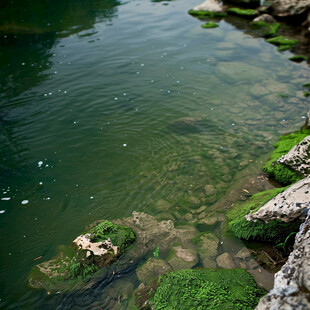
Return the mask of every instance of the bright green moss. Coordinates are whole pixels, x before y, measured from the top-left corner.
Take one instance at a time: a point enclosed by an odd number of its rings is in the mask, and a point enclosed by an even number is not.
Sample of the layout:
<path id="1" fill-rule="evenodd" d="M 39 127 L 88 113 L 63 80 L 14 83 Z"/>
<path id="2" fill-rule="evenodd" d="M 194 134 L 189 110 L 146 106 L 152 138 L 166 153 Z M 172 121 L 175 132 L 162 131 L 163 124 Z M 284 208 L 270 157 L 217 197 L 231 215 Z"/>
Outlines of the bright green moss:
<path id="1" fill-rule="evenodd" d="M 278 50 L 281 51 L 287 50 L 292 48 L 295 45 L 299 43 L 299 41 L 297 40 L 288 39 L 282 36 L 278 36 L 273 38 L 267 39 L 267 42 L 278 46 Z"/>
<path id="2" fill-rule="evenodd" d="M 220 12 L 205 11 L 199 10 L 198 11 L 194 10 L 189 10 L 188 13 L 189 14 L 193 16 L 202 17 L 202 16 L 217 17 L 223 17 L 227 15 L 226 13 Z"/>
<path id="3" fill-rule="evenodd" d="M 270 37 L 275 36 L 278 30 L 281 25 L 280 23 L 268 23 L 261 21 L 257 21 L 259 22 L 252 22 L 252 27 L 258 30 L 262 36 L 266 37 Z"/>
<path id="4" fill-rule="evenodd" d="M 227 8 L 227 13 L 231 15 L 235 15 L 246 18 L 250 18 L 251 19 L 257 16 L 258 16 L 258 12 L 256 10 L 250 9 L 231 8 L 230 8 L 228 10 Z"/>
<path id="5" fill-rule="evenodd" d="M 276 162 L 279 158 L 286 154 L 296 145 L 300 142 L 307 136 L 310 134 L 310 130 L 306 129 L 306 130 L 299 131 L 295 133 L 293 133 L 280 137 L 279 141 L 274 145 L 275 149 L 272 153 L 269 162 L 268 160 L 262 169 L 271 177 L 278 181 L 280 183 L 286 185 L 294 183 L 298 181 L 304 177 L 301 174 L 292 170 L 286 166 Z"/>
<path id="6" fill-rule="evenodd" d="M 204 28 L 214 28 L 219 27 L 219 25 L 211 21 L 209 22 L 208 22 L 202 25 L 201 27 Z"/>
<path id="7" fill-rule="evenodd" d="M 310 95 L 310 93 L 308 91 L 304 91 L 304 93 L 303 91 L 304 97 L 309 97 Z"/>
<path id="8" fill-rule="evenodd" d="M 135 241 L 135 237 L 134 233 L 131 228 L 125 226 L 117 225 L 109 221 L 104 221 L 82 234 L 91 233 L 90 240 L 93 242 L 98 242 L 107 240 L 109 237 L 114 246 L 118 246 L 121 253 L 129 246 Z"/>
<path id="9" fill-rule="evenodd" d="M 275 244 L 284 240 L 289 233 L 297 230 L 300 224 L 299 222 L 290 223 L 286 223 L 279 220 L 274 220 L 267 223 L 260 221 L 253 222 L 247 221 L 245 217 L 250 211 L 255 212 L 257 211 L 270 200 L 283 191 L 288 187 L 278 188 L 258 193 L 254 195 L 248 200 L 246 202 L 235 204 L 232 210 L 227 215 L 229 222 L 229 227 L 238 238 L 246 239 L 247 240 L 252 239 L 271 242 Z"/>
<path id="10" fill-rule="evenodd" d="M 299 62 L 306 61 L 308 60 L 308 57 L 299 55 L 295 55 L 293 56 L 288 59 L 295 62 Z"/>
<path id="11" fill-rule="evenodd" d="M 307 84 L 303 84 L 303 87 L 308 88 L 310 89 L 310 83 L 305 83 Z"/>
<path id="12" fill-rule="evenodd" d="M 154 292 L 150 293 L 150 301 L 154 309 L 159 310 L 176 310 L 174 309 L 186 310 L 190 309 L 211 310 L 233 309 L 237 310 L 244 309 L 254 309 L 260 299 L 266 292 L 263 288 L 258 288 L 252 276 L 246 271 L 242 269 L 236 269 L 232 270 L 224 269 L 190 269 L 169 273 L 164 275 L 159 278 L 158 286 Z"/>

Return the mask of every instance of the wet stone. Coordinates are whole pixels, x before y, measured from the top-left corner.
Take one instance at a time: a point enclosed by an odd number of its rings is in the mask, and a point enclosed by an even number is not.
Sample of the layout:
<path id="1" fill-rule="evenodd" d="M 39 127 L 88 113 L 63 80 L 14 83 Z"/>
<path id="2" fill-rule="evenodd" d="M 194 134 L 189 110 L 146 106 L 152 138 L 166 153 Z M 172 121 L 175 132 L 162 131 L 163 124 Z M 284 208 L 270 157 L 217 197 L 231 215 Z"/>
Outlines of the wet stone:
<path id="1" fill-rule="evenodd" d="M 205 233 L 199 238 L 198 243 L 198 250 L 200 255 L 202 259 L 209 258 L 214 258 L 217 254 L 218 249 L 219 241 L 218 237 L 211 233 Z"/>
<path id="2" fill-rule="evenodd" d="M 217 265 L 221 268 L 228 269 L 234 269 L 236 267 L 234 262 L 230 254 L 226 252 L 222 254 L 216 258 Z"/>
<path id="3" fill-rule="evenodd" d="M 154 278 L 159 276 L 165 273 L 172 271 L 172 267 L 165 261 L 161 259 L 157 258 L 151 258 L 147 260 L 147 262 L 137 269 L 136 272 L 138 278 L 140 282 L 147 284 L 149 282 Z"/>
<path id="4" fill-rule="evenodd" d="M 250 251 L 246 248 L 242 248 L 242 249 L 238 251 L 238 252 L 235 256 L 238 258 L 243 259 L 250 258 L 251 256 L 251 255 Z"/>
<path id="5" fill-rule="evenodd" d="M 180 246 L 178 246 L 172 248 L 168 262 L 173 268 L 175 270 L 185 269 L 189 269 L 198 263 L 198 256 L 196 251 L 192 249 L 185 249 Z"/>

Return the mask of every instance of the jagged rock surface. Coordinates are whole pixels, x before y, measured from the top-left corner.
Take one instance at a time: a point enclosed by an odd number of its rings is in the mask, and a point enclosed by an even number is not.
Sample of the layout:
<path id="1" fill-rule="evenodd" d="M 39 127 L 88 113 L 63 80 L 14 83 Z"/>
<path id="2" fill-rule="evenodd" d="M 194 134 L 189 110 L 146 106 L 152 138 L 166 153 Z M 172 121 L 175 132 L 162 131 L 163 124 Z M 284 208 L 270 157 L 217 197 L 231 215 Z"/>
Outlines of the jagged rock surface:
<path id="1" fill-rule="evenodd" d="M 281 17 L 284 17 L 297 16 L 301 14 L 306 13 L 310 8 L 310 0 L 272 0 L 273 15 Z"/>
<path id="2" fill-rule="evenodd" d="M 264 297 L 260 301 L 255 310 L 277 310 L 286 309 L 303 310 L 310 309 L 310 228 L 310 211 L 306 220 L 302 225 L 299 232 L 296 236 L 294 248 L 293 252 L 290 255 L 287 262 L 275 276 L 275 281 L 274 288 Z"/>
<path id="3" fill-rule="evenodd" d="M 310 136 L 308 136 L 298 144 L 291 149 L 288 153 L 280 158 L 277 162 L 285 165 L 296 171 L 298 171 L 304 175 L 309 175 L 310 171 Z"/>
<path id="4" fill-rule="evenodd" d="M 272 220 L 279 219 L 285 222 L 289 222 L 299 218 L 305 217 L 306 209 L 310 208 L 310 176 L 294 184 L 284 191 L 269 201 L 255 213 L 246 215 L 246 219 L 249 221 L 261 220 L 265 222 L 268 222 Z"/>
<path id="5" fill-rule="evenodd" d="M 271 23 L 275 23 L 277 22 L 274 17 L 268 14 L 263 14 L 259 16 L 254 19 L 253 22 L 260 22 Z"/>

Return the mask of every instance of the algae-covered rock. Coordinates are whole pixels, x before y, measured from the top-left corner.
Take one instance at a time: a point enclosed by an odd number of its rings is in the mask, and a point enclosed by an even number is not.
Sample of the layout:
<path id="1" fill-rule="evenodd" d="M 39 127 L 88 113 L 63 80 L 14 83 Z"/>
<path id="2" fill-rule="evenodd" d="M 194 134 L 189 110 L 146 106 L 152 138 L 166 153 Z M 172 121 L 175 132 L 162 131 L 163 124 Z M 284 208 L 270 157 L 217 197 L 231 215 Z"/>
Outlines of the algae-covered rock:
<path id="1" fill-rule="evenodd" d="M 201 26 L 201 27 L 206 29 L 211 28 L 216 28 L 220 26 L 214 22 L 210 21 L 206 23 Z"/>
<path id="2" fill-rule="evenodd" d="M 300 55 L 295 55 L 291 57 L 290 56 L 289 60 L 300 63 L 300 62 L 307 61 L 308 59 L 308 57 Z"/>
<path id="3" fill-rule="evenodd" d="M 275 36 L 281 24 L 279 23 L 268 23 L 264 21 L 260 21 L 256 19 L 254 19 L 254 20 L 251 24 L 251 26 L 259 32 L 262 36 L 267 37 Z"/>
<path id="4" fill-rule="evenodd" d="M 282 36 L 277 36 L 269 39 L 267 39 L 267 42 L 275 45 L 278 46 L 278 50 L 281 51 L 287 50 L 292 48 L 294 46 L 298 44 L 299 42 L 298 40 L 290 39 L 286 38 Z"/>
<path id="5" fill-rule="evenodd" d="M 264 289 L 258 288 L 253 278 L 249 273 L 242 269 L 237 269 L 233 270 L 225 269 L 220 270 L 214 269 L 196 269 L 194 270 L 183 270 L 166 274 L 161 277 L 148 286 L 136 292 L 135 296 L 138 309 L 178 309 L 182 310 L 195 309 L 217 310 L 228 309 L 236 310 L 245 309 L 254 309 L 258 302 L 260 297 L 267 293 Z"/>
<path id="6" fill-rule="evenodd" d="M 279 141 L 274 145 L 275 149 L 271 155 L 270 160 L 266 162 L 262 169 L 271 177 L 280 183 L 286 185 L 294 183 L 298 181 L 303 178 L 303 175 L 298 171 L 293 170 L 289 167 L 283 164 L 278 162 L 278 161 L 282 156 L 287 154 L 293 147 L 299 143 L 310 134 L 310 130 L 306 129 L 280 137 Z"/>
<path id="7" fill-rule="evenodd" d="M 42 288 L 50 291 L 61 290 L 59 291 L 69 290 L 80 286 L 100 269 L 113 263 L 132 245 L 135 240 L 135 235 L 132 229 L 128 227 L 114 224 L 109 221 L 103 221 L 93 225 L 74 240 L 71 246 L 64 246 L 60 247 L 58 255 L 54 258 L 33 267 L 29 276 L 29 283 L 32 288 Z"/>
<path id="8" fill-rule="evenodd" d="M 251 212 L 256 212 L 269 201 L 287 188 L 278 188 L 254 194 L 250 199 L 245 202 L 235 204 L 232 210 L 227 215 L 229 222 L 229 227 L 237 237 L 248 240 L 253 239 L 272 242 L 275 244 L 284 241 L 289 234 L 297 229 L 300 224 L 299 220 L 288 223 L 286 223 L 280 220 L 271 220 L 270 222 L 266 223 L 260 220 L 254 222 L 246 220 L 246 215 Z"/>
<path id="9" fill-rule="evenodd" d="M 171 271 L 173 270 L 171 266 L 165 261 L 161 259 L 157 258 L 150 258 L 150 259 L 136 270 L 136 273 L 138 278 L 141 283 L 145 283 L 146 284 L 155 278 L 161 275 Z"/>
<path id="10" fill-rule="evenodd" d="M 227 13 L 231 15 L 234 15 L 248 19 L 252 19 L 259 15 L 258 11 L 251 9 L 247 9 L 233 8 L 229 8 L 228 10 L 227 8 Z"/>

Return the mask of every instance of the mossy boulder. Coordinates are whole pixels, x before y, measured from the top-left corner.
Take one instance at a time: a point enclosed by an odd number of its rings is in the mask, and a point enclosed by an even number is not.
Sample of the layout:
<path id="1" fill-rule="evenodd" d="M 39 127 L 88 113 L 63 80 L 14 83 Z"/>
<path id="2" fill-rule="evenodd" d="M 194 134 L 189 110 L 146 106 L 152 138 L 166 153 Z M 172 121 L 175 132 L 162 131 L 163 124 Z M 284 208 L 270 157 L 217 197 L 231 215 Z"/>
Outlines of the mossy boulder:
<path id="1" fill-rule="evenodd" d="M 294 183 L 298 181 L 304 177 L 300 172 L 292 170 L 292 169 L 285 165 L 277 162 L 282 156 L 287 154 L 294 146 L 301 142 L 304 138 L 310 134 L 310 130 L 308 129 L 303 130 L 280 137 L 279 141 L 274 145 L 275 149 L 271 155 L 270 159 L 266 163 L 263 167 L 263 171 L 280 183 L 286 185 Z"/>
<path id="2" fill-rule="evenodd" d="M 262 21 L 253 21 L 251 24 L 251 26 L 259 32 L 259 34 L 265 37 L 271 37 L 276 35 L 278 30 L 281 25 L 280 23 L 269 23 Z"/>
<path id="3" fill-rule="evenodd" d="M 266 223 L 258 219 L 256 222 L 249 221 L 244 217 L 251 212 L 256 212 L 270 200 L 283 191 L 288 187 L 283 188 L 278 188 L 258 193 L 253 196 L 245 202 L 235 204 L 232 210 L 227 215 L 229 222 L 229 227 L 238 238 L 249 240 L 253 239 L 257 240 L 270 242 L 276 244 L 284 241 L 287 236 L 292 232 L 297 230 L 301 222 L 297 220 L 289 223 L 286 223 L 280 220 L 272 220 Z"/>
<path id="4" fill-rule="evenodd" d="M 278 46 L 278 50 L 281 51 L 287 50 L 292 48 L 294 46 L 298 44 L 299 42 L 298 40 L 290 39 L 286 38 L 282 36 L 277 36 L 269 39 L 267 39 L 267 42 L 275 45 Z"/>
<path id="5" fill-rule="evenodd" d="M 178 309 L 182 310 L 195 309 L 217 310 L 228 309 L 237 310 L 244 309 L 254 309 L 261 297 L 266 294 L 265 290 L 257 287 L 253 277 L 246 271 L 242 269 L 227 270 L 211 269 L 192 269 L 188 270 L 182 270 L 166 274 L 135 293 L 137 309 L 163 309 L 167 310 Z"/>
<path id="6" fill-rule="evenodd" d="M 201 27 L 204 28 L 208 29 L 209 28 L 216 28 L 220 26 L 214 22 L 210 21 L 211 22 L 208 22 L 202 25 Z"/>
<path id="7" fill-rule="evenodd" d="M 252 19 L 259 15 L 258 11 L 251 9 L 232 8 L 231 8 L 227 9 L 227 11 L 228 15 L 234 15 L 248 19 Z"/>
<path id="8" fill-rule="evenodd" d="M 61 246 L 56 257 L 50 260 L 37 265 L 32 268 L 29 277 L 29 283 L 32 288 L 42 288 L 51 291 L 65 291 L 80 287 L 100 269 L 113 263 L 127 250 L 131 247 L 135 240 L 135 234 L 131 228 L 124 226 L 115 224 L 109 221 L 102 221 L 91 226 L 82 234 L 76 238 L 70 246 Z"/>

